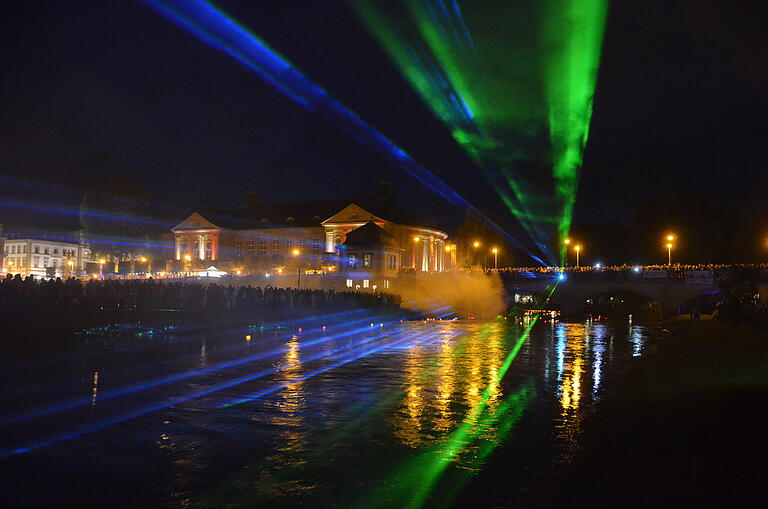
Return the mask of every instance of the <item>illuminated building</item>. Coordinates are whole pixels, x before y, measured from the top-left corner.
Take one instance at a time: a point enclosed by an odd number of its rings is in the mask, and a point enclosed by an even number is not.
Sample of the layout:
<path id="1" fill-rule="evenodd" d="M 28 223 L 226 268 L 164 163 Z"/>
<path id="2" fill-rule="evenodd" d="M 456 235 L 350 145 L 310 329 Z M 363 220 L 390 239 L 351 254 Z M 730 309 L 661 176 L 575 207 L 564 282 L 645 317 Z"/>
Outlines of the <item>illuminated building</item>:
<path id="1" fill-rule="evenodd" d="M 171 230 L 173 235 L 173 259 L 169 270 L 183 271 L 186 259 L 195 266 L 212 265 L 225 270 L 251 273 L 275 270 L 279 267 L 299 266 L 305 270 L 337 270 L 349 267 L 350 256 L 358 256 L 362 264 L 368 258 L 369 266 L 385 277 L 393 277 L 402 269 L 429 272 L 439 272 L 455 266 L 455 256 L 444 232 L 424 225 L 423 221 L 404 210 L 378 199 L 372 200 L 300 202 L 248 207 L 236 215 L 202 211 L 194 212 Z M 346 244 L 349 235 L 352 243 Z"/>
<path id="2" fill-rule="evenodd" d="M 6 238 L 4 242 L 2 265 L 6 272 L 11 274 L 32 275 L 39 277 L 49 277 L 76 276 L 84 271 L 86 262 L 90 261 L 90 250 L 81 243 L 68 242 L 39 238 Z"/>

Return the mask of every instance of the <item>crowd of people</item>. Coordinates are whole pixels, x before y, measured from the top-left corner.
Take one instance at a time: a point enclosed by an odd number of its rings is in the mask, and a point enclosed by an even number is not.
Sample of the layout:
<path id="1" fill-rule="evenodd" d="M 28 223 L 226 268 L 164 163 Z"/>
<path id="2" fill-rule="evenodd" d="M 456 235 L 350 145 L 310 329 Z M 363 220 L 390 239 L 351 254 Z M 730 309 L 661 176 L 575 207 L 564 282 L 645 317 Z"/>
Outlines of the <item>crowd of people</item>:
<path id="1" fill-rule="evenodd" d="M 627 265 L 606 266 L 598 265 L 558 267 L 537 266 L 533 267 L 517 267 L 493 269 L 463 269 L 469 271 L 482 271 L 486 273 L 497 273 L 505 280 L 522 280 L 549 275 L 553 277 L 557 274 L 563 273 L 566 277 L 576 277 L 580 279 L 624 279 L 640 277 L 683 279 L 694 273 L 700 273 L 711 272 L 713 280 L 726 278 L 736 271 L 748 271 L 760 279 L 768 280 L 768 264 L 697 264 L 647 265 L 643 266 Z"/>
<path id="2" fill-rule="evenodd" d="M 167 282 L 150 279 L 116 280 L 91 279 L 83 282 L 74 278 L 39 279 L 32 276 L 23 277 L 18 274 L 14 276 L 8 275 L 0 281 L 0 308 L 7 310 L 38 307 L 42 308 L 83 307 L 95 309 L 130 310 L 134 309 L 219 310 L 229 309 L 269 311 L 310 310 L 331 311 L 362 309 L 392 310 L 400 307 L 400 296 L 383 293 L 322 290 L 287 288 L 222 285 L 193 282 Z"/>

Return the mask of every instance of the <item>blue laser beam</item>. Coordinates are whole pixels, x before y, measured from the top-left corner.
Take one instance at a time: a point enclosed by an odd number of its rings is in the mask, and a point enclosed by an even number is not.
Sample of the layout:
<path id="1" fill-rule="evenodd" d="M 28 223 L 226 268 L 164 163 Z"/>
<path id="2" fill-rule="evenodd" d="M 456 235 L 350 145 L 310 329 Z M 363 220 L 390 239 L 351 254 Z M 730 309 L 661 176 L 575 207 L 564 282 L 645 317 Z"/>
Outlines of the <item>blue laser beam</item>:
<path id="1" fill-rule="evenodd" d="M 332 122 L 358 142 L 371 148 L 391 161 L 421 183 L 455 206 L 463 207 L 492 229 L 504 237 L 509 243 L 526 252 L 530 257 L 545 266 L 543 261 L 524 245 L 487 217 L 445 183 L 417 162 L 403 150 L 310 80 L 286 59 L 274 51 L 264 42 L 210 3 L 203 0 L 141 0 L 146 4 L 165 17 L 211 46 L 226 53 L 256 73 L 270 85 L 308 110 L 323 116 Z"/>

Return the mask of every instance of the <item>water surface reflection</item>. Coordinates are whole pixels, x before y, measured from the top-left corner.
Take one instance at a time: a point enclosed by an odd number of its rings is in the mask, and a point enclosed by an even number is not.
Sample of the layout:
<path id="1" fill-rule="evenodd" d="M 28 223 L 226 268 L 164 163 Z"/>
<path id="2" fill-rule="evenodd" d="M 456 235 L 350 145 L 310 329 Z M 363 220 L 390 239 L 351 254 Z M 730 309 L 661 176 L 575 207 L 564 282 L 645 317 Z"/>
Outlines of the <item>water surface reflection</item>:
<path id="1" fill-rule="evenodd" d="M 264 504 L 273 507 L 313 506 L 406 507 L 442 507 L 483 493 L 488 504 L 526 483 L 526 475 L 510 476 L 510 472 L 530 472 L 567 457 L 578 447 L 583 411 L 598 402 L 612 368 L 642 353 L 650 331 L 641 325 L 609 323 L 511 323 L 501 320 L 488 323 L 456 322 L 353 324 L 340 334 L 343 324 L 294 332 L 212 334 L 176 341 L 172 338 L 125 351 L 105 342 L 82 343 L 74 361 L 31 373 L 30 382 L 14 380 L 20 390 L 3 392 L 0 401 L 13 417 L 0 421 L 0 448 L 7 451 L 20 444 L 46 439 L 52 429 L 60 433 L 155 403 L 158 409 L 27 453 L 0 458 L 0 467 L 18 487 L 36 477 L 35 470 L 52 461 L 69 463 L 59 480 L 49 481 L 62 497 L 83 490 L 88 459 L 110 457 L 104 468 L 119 473 L 95 488 L 117 506 L 134 504 L 212 507 Z M 199 373 L 102 401 L 101 395 L 175 373 Z M 63 401 L 77 401 L 78 393 L 87 397 L 87 414 L 76 409 L 43 415 L 39 408 L 55 408 Z M 114 494 L 132 491 L 132 482 L 141 482 L 149 488 L 121 499 Z M 181 401 L 178 396 L 193 393 L 201 396 Z M 165 408 L 158 402 L 180 401 Z"/>

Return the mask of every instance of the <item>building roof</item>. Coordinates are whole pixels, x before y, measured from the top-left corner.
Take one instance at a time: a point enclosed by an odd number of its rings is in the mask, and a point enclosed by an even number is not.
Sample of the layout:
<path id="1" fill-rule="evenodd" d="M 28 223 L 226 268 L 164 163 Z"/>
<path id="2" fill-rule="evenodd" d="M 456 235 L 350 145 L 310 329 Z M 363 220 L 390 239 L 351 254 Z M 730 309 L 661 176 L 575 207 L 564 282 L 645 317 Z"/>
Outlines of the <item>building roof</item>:
<path id="1" fill-rule="evenodd" d="M 404 225 L 431 228 L 422 219 L 399 207 L 379 200 L 369 198 L 353 200 L 324 200 L 301 202 L 292 202 L 255 205 L 238 211 L 229 212 L 207 209 L 198 209 L 197 212 L 206 219 L 221 228 L 234 230 L 288 227 L 320 227 L 325 220 L 333 216 L 352 203 L 356 204 L 376 216 L 393 223 Z"/>
<path id="2" fill-rule="evenodd" d="M 377 247 L 388 246 L 397 247 L 398 245 L 396 237 L 386 231 L 375 223 L 371 221 L 357 228 L 346 235 L 346 240 L 343 245 L 345 247 Z"/>

